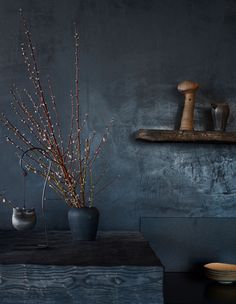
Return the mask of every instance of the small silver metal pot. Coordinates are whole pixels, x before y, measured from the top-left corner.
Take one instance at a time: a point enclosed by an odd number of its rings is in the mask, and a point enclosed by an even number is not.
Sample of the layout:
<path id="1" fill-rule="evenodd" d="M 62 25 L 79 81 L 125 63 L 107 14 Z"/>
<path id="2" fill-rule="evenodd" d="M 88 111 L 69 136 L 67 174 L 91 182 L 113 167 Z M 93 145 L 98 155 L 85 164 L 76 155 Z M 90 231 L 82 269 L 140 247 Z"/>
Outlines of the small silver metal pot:
<path id="1" fill-rule="evenodd" d="M 35 210 L 34 208 L 30 209 L 21 208 L 19 207 L 15 207 L 17 208 L 13 208 L 12 220 L 12 224 L 15 229 L 20 231 L 29 230 L 33 228 L 35 226 L 36 222 L 36 215 Z"/>

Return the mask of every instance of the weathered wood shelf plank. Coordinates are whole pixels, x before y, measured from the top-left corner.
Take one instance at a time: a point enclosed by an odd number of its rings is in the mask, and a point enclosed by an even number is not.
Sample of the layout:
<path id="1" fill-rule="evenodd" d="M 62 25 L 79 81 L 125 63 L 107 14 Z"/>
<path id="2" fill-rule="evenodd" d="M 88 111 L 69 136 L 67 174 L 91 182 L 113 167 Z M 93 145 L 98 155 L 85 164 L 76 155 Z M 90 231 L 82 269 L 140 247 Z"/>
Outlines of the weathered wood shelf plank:
<path id="1" fill-rule="evenodd" d="M 170 130 L 166 130 L 146 129 L 140 129 L 135 133 L 135 137 L 137 140 L 141 140 L 153 142 L 188 142 L 211 143 L 227 143 L 236 144 L 236 132 L 231 132 L 209 131 L 190 131 Z"/>

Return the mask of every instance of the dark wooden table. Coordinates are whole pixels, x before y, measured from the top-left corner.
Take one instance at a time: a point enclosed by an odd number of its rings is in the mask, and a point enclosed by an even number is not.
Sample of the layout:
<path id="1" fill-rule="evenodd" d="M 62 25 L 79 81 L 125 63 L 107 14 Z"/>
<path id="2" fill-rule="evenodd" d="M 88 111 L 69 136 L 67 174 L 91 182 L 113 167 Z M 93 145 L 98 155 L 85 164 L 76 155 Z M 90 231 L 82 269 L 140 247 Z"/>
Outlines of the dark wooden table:
<path id="1" fill-rule="evenodd" d="M 49 249 L 38 249 L 37 245 L 43 243 L 44 239 L 43 234 L 39 232 L 22 233 L 14 231 L 0 231 L 0 303 L 23 304 L 51 303 L 110 304 L 163 304 L 163 267 L 146 240 L 139 233 L 115 232 L 100 233 L 96 241 L 92 242 L 82 241 L 72 241 L 70 232 L 64 231 L 54 231 L 49 233 Z"/>
<path id="2" fill-rule="evenodd" d="M 164 284 L 165 304 L 230 304 L 236 304 L 236 284 L 224 285 L 206 278 L 204 273 L 190 272 L 186 273 L 176 272 L 166 272 L 165 275 Z"/>

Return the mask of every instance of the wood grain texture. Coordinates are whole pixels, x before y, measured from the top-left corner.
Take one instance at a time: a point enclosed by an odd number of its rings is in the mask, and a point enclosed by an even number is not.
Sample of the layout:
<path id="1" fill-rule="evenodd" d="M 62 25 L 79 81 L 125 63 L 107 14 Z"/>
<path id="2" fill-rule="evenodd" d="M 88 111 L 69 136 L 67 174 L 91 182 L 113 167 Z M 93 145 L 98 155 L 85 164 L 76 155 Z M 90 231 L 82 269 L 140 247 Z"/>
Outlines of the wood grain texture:
<path id="1" fill-rule="evenodd" d="M 21 265 L 0 265 L 0 293 L 1 303 L 21 304 L 52 303 L 58 304 L 59 303 L 67 304 L 71 303 L 90 304 L 94 303 L 101 304 L 131 304 L 163 304 L 162 291 L 162 275 L 156 267 L 88 267 L 66 266 Z"/>
<path id="2" fill-rule="evenodd" d="M 100 232 L 96 241 L 72 241 L 70 231 L 49 231 L 49 249 L 37 249 L 37 245 L 43 242 L 43 232 L 30 232 L 0 231 L 0 303 L 34 304 L 41 303 L 74 303 L 87 304 L 91 303 L 104 304 L 126 304 L 130 303 L 139 304 L 163 304 L 163 267 L 146 240 L 138 232 Z"/>
<path id="3" fill-rule="evenodd" d="M 139 129 L 135 134 L 135 138 L 141 140 L 153 142 L 191 142 L 214 143 L 227 143 L 236 144 L 236 132 L 230 132 L 208 131 L 188 131 L 170 130 L 166 130 L 144 129 Z"/>

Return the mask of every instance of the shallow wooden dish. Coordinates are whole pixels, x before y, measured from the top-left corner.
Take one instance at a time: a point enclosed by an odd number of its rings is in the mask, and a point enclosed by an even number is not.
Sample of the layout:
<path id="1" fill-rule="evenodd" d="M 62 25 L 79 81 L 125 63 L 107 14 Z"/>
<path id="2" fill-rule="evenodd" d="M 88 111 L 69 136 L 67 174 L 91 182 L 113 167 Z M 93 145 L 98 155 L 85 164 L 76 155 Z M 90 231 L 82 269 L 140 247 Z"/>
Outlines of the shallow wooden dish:
<path id="1" fill-rule="evenodd" d="M 236 272 L 236 266 L 235 264 L 219 263 L 208 263 L 210 264 L 206 264 L 203 266 L 207 269 L 218 272 L 226 272 L 231 271 L 229 272 L 233 271 Z"/>
<path id="2" fill-rule="evenodd" d="M 211 279 L 217 281 L 222 284 L 230 284 L 234 282 L 236 282 L 236 266 L 235 264 L 217 263 L 211 263 L 204 265 L 206 276 Z"/>

